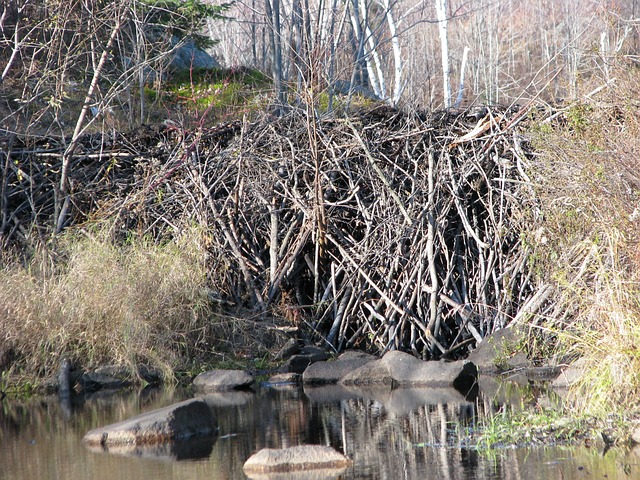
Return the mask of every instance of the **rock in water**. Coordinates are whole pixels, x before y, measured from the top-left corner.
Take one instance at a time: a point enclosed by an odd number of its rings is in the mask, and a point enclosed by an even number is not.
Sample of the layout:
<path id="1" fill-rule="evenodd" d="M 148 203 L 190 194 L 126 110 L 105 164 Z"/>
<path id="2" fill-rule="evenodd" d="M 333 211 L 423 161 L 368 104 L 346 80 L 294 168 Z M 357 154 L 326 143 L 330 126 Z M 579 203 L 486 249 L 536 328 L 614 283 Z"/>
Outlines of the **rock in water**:
<path id="1" fill-rule="evenodd" d="M 216 422 L 210 409 L 203 400 L 192 399 L 139 415 L 126 420 L 89 431 L 83 438 L 83 443 L 89 446 L 100 446 L 104 448 L 120 445 L 146 445 L 185 440 L 193 438 L 213 436 L 217 430 Z"/>
<path id="2" fill-rule="evenodd" d="M 254 378 L 246 372 L 239 370 L 212 370 L 200 374 L 193 380 L 193 384 L 198 390 L 206 392 L 209 391 L 220 391 L 247 388 L 251 386 L 254 382 Z"/>
<path id="3" fill-rule="evenodd" d="M 351 464 L 351 460 L 331 447 L 320 445 L 303 445 L 282 449 L 263 449 L 250 457 L 245 463 L 243 468 L 247 475 L 254 473 L 283 472 L 291 472 L 312 470 L 319 469 L 343 469 L 347 467 Z"/>

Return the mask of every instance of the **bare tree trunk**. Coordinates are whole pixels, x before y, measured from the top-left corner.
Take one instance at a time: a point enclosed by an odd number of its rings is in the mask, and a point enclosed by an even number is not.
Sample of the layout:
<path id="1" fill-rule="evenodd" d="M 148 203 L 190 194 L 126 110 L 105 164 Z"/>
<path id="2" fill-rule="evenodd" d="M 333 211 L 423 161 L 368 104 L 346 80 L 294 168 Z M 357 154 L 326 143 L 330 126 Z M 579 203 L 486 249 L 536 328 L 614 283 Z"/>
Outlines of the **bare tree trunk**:
<path id="1" fill-rule="evenodd" d="M 274 80 L 274 85 L 278 106 L 278 110 L 285 102 L 285 96 L 283 80 L 282 48 L 281 43 L 280 3 L 279 0 L 265 0 L 265 6 L 269 27 L 269 35 L 273 57 L 272 62 L 272 69 Z"/>
<path id="2" fill-rule="evenodd" d="M 448 40 L 447 32 L 448 26 L 446 7 L 446 0 L 435 0 L 435 4 L 437 17 L 441 48 L 441 55 L 443 75 L 443 85 L 444 107 L 449 108 L 451 104 L 450 68 L 449 65 Z"/>

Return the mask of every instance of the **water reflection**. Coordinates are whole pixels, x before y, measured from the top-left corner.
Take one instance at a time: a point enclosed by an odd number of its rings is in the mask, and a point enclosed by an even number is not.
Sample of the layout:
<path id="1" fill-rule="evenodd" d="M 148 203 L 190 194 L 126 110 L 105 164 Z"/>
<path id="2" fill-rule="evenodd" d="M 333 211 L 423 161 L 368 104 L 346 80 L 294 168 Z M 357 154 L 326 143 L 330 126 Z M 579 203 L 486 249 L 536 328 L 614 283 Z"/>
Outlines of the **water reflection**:
<path id="1" fill-rule="evenodd" d="M 243 464 L 250 455 L 264 447 L 279 448 L 307 443 L 328 444 L 350 456 L 354 464 L 339 475 L 340 479 L 403 479 L 426 478 L 464 479 L 558 479 L 639 477 L 637 454 L 613 448 L 604 455 L 602 448 L 575 448 L 547 447 L 495 450 L 488 453 L 469 448 L 468 433 L 477 427 L 478 418 L 496 411 L 504 401 L 525 407 L 532 401 L 556 401 L 551 398 L 541 399 L 539 392 L 513 384 L 486 382 L 480 386 L 484 394 L 473 400 L 451 390 L 426 389 L 372 390 L 339 387 L 274 389 L 261 387 L 255 392 L 205 395 L 205 399 L 217 418 L 219 426 L 218 437 L 208 442 L 176 444 L 155 449 L 138 449 L 121 454 L 94 452 L 82 445 L 81 438 L 89 430 L 189 398 L 192 393 L 181 390 L 154 389 L 138 392 L 105 392 L 61 403 L 57 397 L 44 397 L 18 401 L 5 399 L 0 405 L 0 479 L 111 479 L 116 478 L 193 479 L 199 478 L 244 479 Z"/>

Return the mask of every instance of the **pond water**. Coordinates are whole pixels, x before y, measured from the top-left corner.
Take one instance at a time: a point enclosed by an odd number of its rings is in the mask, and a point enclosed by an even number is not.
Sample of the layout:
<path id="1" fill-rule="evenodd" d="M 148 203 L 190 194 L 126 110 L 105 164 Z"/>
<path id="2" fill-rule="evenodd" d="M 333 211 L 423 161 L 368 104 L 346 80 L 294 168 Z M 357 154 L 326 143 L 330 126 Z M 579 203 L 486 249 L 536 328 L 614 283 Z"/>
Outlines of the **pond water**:
<path id="1" fill-rule="evenodd" d="M 246 479 L 241 466 L 251 454 L 264 447 L 278 448 L 303 444 L 326 444 L 344 452 L 353 459 L 353 465 L 338 477 L 320 477 L 350 479 L 550 479 L 640 478 L 640 454 L 616 448 L 604 452 L 602 446 L 578 447 L 545 446 L 511 449 L 478 450 L 467 445 L 468 432 L 475 428 L 479 417 L 496 411 L 505 399 L 525 407 L 537 393 L 514 386 L 491 385 L 485 390 L 492 393 L 466 399 L 454 390 L 407 389 L 390 391 L 349 391 L 336 387 L 306 389 L 261 386 L 256 391 L 209 395 L 205 398 L 218 418 L 219 432 L 216 439 L 139 452 L 135 456 L 91 451 L 80 442 L 88 430 L 192 397 L 186 390 L 155 389 L 138 392 L 103 393 L 75 399 L 72 404 L 60 403 L 56 397 L 42 397 L 25 400 L 5 399 L 0 405 L 0 478 L 28 480 L 67 479 Z"/>

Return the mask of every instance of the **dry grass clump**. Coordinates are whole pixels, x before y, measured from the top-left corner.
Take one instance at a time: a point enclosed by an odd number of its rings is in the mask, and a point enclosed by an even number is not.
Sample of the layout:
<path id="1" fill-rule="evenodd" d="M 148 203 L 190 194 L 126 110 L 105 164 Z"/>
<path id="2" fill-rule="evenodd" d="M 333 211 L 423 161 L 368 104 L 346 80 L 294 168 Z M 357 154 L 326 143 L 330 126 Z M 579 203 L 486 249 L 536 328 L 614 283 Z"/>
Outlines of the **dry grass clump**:
<path id="1" fill-rule="evenodd" d="M 638 238 L 640 223 L 640 180 L 637 155 L 640 139 L 640 105 L 637 101 L 640 82 L 635 67 L 624 66 L 616 72 L 616 82 L 568 105 L 551 121 L 539 123 L 535 145 L 542 155 L 537 169 L 538 193 L 544 219 L 544 228 L 537 236 L 536 261 L 542 276 L 553 279 L 557 291 L 556 304 L 543 329 L 558 337 L 561 351 L 566 354 L 584 357 L 588 371 L 583 380 L 573 390 L 571 397 L 584 412 L 592 414 L 610 413 L 622 407 L 627 410 L 637 406 L 640 390 L 640 306 L 640 252 Z M 583 87 L 586 92 L 594 92 L 600 80 L 594 79 Z"/>
<path id="2" fill-rule="evenodd" d="M 84 367 L 105 363 L 136 365 L 141 363 L 162 367 L 169 375 L 176 368 L 183 367 L 188 358 L 204 348 L 211 326 L 211 311 L 206 289 L 207 273 L 204 263 L 204 252 L 197 237 L 197 230 L 185 232 L 176 240 L 159 245 L 148 239 L 133 237 L 123 245 L 117 245 L 109 238 L 106 228 L 92 233 L 69 233 L 60 238 L 60 250 L 65 253 L 57 264 L 65 266 L 48 269 L 37 268 L 35 259 L 28 267 L 6 267 L 0 271 L 0 329 L 9 343 L 14 345 L 18 358 L 14 367 L 23 369 L 26 374 L 50 375 L 64 355 Z"/>

